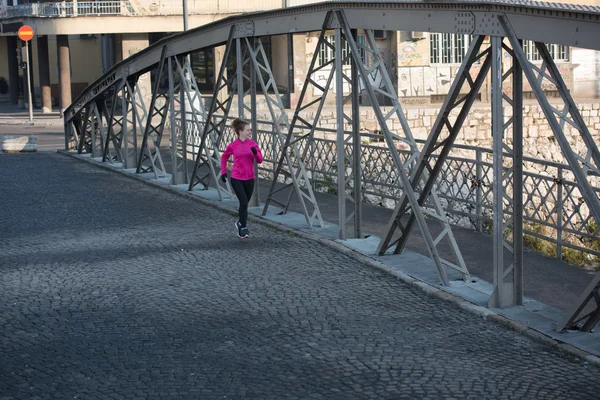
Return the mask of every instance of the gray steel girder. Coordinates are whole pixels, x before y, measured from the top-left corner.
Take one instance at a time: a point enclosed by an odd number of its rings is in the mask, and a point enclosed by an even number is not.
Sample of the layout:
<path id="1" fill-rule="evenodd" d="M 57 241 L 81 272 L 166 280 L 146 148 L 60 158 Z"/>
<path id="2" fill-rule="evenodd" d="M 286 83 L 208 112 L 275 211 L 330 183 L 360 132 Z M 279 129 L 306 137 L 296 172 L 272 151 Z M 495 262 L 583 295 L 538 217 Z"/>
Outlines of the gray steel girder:
<path id="1" fill-rule="evenodd" d="M 407 30 L 425 32 L 446 32 L 493 36 L 504 36 L 505 32 L 496 17 L 501 14 L 511 22 L 516 38 L 600 50 L 600 9 L 596 7 L 569 6 L 547 3 L 531 3 L 522 1 L 490 2 L 469 1 L 453 2 L 373 2 L 363 1 L 359 2 L 327 2 L 277 10 L 237 15 L 172 36 L 130 57 L 116 65 L 84 91 L 65 112 L 65 122 L 69 121 L 93 98 L 108 88 L 116 80 L 146 72 L 160 61 L 162 47 L 167 46 L 166 57 L 187 54 L 194 51 L 226 43 L 231 25 L 244 26 L 243 33 L 255 37 L 315 31 L 319 31 L 323 20 L 331 9 L 344 9 L 349 25 L 355 29 Z"/>

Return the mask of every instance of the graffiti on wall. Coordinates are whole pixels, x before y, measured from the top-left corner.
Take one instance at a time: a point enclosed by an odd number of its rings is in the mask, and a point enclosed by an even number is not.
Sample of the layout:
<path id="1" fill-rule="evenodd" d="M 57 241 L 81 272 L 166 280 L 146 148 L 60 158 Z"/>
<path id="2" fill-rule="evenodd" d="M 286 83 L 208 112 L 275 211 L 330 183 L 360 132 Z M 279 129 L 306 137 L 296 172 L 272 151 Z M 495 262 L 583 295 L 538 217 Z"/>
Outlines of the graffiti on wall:
<path id="1" fill-rule="evenodd" d="M 395 73 L 397 70 L 397 55 L 389 47 L 379 48 L 379 54 L 389 75 L 392 82 L 396 79 Z M 327 68 L 321 70 L 312 76 L 313 80 L 320 86 L 325 87 L 328 79 L 331 72 L 331 68 Z M 369 76 L 370 85 L 376 88 L 384 86 L 383 77 L 379 69 L 375 69 Z M 343 93 L 349 93 L 351 89 L 349 82 L 344 79 L 343 82 Z M 352 74 L 351 73 L 351 66 L 343 66 L 343 70 L 345 75 L 350 78 Z M 318 96 L 322 94 L 321 90 L 314 86 L 313 85 L 312 96 Z M 330 89 L 334 93 L 336 93 L 335 80 L 335 73 L 332 78 L 332 81 Z M 362 94 L 365 89 L 364 83 L 361 78 L 359 81 L 359 90 Z M 300 89 L 301 83 L 299 86 L 297 81 L 296 84 Z"/>
<path id="2" fill-rule="evenodd" d="M 448 66 L 433 67 L 427 66 L 422 66 L 418 67 L 402 67 L 398 68 L 399 79 L 398 80 L 398 91 L 399 97 L 412 97 L 427 96 L 441 94 L 447 94 L 450 88 L 453 78 L 454 78 L 452 68 Z"/>
<path id="3" fill-rule="evenodd" d="M 311 76 L 316 84 L 322 87 L 326 87 L 329 77 L 331 73 L 331 69 L 321 70 Z M 335 94 L 337 90 L 335 83 L 335 73 L 332 77 L 330 86 L 329 90 Z M 347 80 L 343 79 L 343 92 L 347 94 L 350 90 L 350 86 Z M 313 96 L 320 96 L 323 92 L 315 86 L 313 84 Z M 343 67 L 344 74 L 350 77 L 351 75 L 350 71 L 350 67 Z"/>
<path id="4" fill-rule="evenodd" d="M 410 43 L 405 46 L 401 48 L 399 53 L 397 57 L 398 65 L 403 66 L 419 66 L 424 64 L 424 56 L 422 52 L 417 51 L 415 43 Z"/>

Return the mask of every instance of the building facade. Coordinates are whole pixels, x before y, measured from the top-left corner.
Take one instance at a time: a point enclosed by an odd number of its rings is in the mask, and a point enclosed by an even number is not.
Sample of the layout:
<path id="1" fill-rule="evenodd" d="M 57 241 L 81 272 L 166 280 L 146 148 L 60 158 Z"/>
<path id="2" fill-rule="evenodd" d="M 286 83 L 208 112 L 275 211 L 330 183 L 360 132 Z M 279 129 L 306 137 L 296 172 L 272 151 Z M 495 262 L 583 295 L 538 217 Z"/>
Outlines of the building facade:
<path id="1" fill-rule="evenodd" d="M 7 101 L 16 105 L 26 92 L 21 61 L 25 60 L 23 43 L 16 37 L 17 29 L 24 24 L 34 27 L 35 37 L 30 43 L 31 75 L 35 106 L 49 112 L 53 108 L 65 109 L 80 92 L 116 63 L 145 48 L 167 35 L 183 31 L 182 2 L 170 0 L 28 2 L 21 0 L 0 0 L 0 74 L 8 83 Z M 444 33 L 380 31 L 375 31 L 376 42 L 402 101 L 409 104 L 429 104 L 443 101 L 470 42 L 470 36 Z M 291 107 L 296 103 L 314 52 L 319 50 L 318 63 L 326 63 L 333 55 L 330 50 L 316 49 L 318 32 L 265 38 L 263 43 L 270 57 L 274 75 L 281 92 L 289 95 Z M 575 98 L 596 99 L 600 96 L 599 69 L 599 52 L 552 44 L 549 48 Z M 320 1 L 309 0 L 187 0 L 188 30 L 237 13 L 288 7 Z M 191 56 L 193 67 L 200 90 L 208 95 L 212 92 L 222 56 L 222 48 L 200 50 Z M 529 58 L 534 62 L 540 58 L 532 43 L 524 42 L 524 49 Z M 142 92 L 150 93 L 150 78 L 140 80 Z M 490 88 L 487 83 L 481 90 L 481 101 L 487 100 Z M 600 0 L 575 0 L 579 4 L 600 5 Z M 328 69 L 322 69 L 315 80 L 326 79 Z M 359 42 L 364 39 L 364 33 L 359 32 Z"/>

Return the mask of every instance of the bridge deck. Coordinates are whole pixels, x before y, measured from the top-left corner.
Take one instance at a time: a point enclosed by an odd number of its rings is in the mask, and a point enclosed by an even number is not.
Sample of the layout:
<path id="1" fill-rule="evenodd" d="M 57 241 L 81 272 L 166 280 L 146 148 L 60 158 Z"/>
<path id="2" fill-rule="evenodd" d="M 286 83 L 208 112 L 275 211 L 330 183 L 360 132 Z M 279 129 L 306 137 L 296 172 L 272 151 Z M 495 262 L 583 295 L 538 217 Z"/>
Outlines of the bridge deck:
<path id="1" fill-rule="evenodd" d="M 594 398 L 600 389 L 597 368 L 501 326 L 457 309 L 453 304 L 429 296 L 381 271 L 368 267 L 321 244 L 253 223 L 251 240 L 238 240 L 233 231 L 232 216 L 216 209 L 134 181 L 119 174 L 55 153 L 42 152 L 28 155 L 0 154 L 1 216 L 0 293 L 2 332 L 0 339 L 0 394 L 17 398 L 133 398 L 213 398 L 225 396 L 239 398 L 489 398 Z"/>
<path id="2" fill-rule="evenodd" d="M 524 255 L 526 280 L 524 305 L 495 311 L 500 315 L 542 333 L 547 336 L 569 344 L 600 357 L 600 332 L 588 333 L 571 332 L 567 334 L 555 332 L 554 328 L 562 318 L 565 311 L 575 302 L 594 274 L 584 269 L 534 251 L 526 251 Z M 347 240 L 345 245 L 380 262 L 394 274 L 411 277 L 441 289 L 439 279 L 432 260 L 428 258 L 425 242 L 418 231 L 411 237 L 403 255 L 374 256 L 376 247 L 391 214 L 391 210 L 363 203 L 364 209 L 363 224 L 365 233 L 371 236 L 364 240 Z M 487 304 L 493 289 L 492 282 L 492 239 L 490 235 L 463 228 L 457 227 L 455 235 L 473 279 L 469 282 L 463 282 L 459 273 L 449 268 L 445 269 L 452 285 L 442 290 L 482 307 L 479 312 L 488 313 Z M 277 215 L 279 209 L 273 208 L 265 218 L 282 225 L 334 240 L 337 232 L 337 197 L 319 192 L 317 198 L 324 220 L 328 222 L 325 228 L 310 229 L 306 223 L 299 204 L 294 195 L 288 215 Z M 236 199 L 219 200 L 215 189 L 207 191 L 195 190 L 193 194 L 235 210 L 238 204 Z M 261 200 L 261 206 L 250 209 L 250 213 L 260 217 L 271 181 L 260 180 L 259 192 Z M 144 174 L 140 177 L 168 187 L 169 178 L 155 179 L 153 174 Z M 453 261 L 450 246 L 439 245 L 441 257 Z M 171 169 L 169 150 L 162 147 L 161 153 L 167 171 Z M 441 231 L 441 225 L 429 219 L 428 224 L 434 237 Z M 188 185 L 178 185 L 170 187 L 187 193 Z M 76 156 L 94 162 L 100 163 L 101 159 L 92 160 L 88 155 Z M 193 169 L 193 162 L 189 161 L 189 171 Z M 123 169 L 116 165 L 116 171 Z M 135 173 L 133 168 L 129 173 Z"/>

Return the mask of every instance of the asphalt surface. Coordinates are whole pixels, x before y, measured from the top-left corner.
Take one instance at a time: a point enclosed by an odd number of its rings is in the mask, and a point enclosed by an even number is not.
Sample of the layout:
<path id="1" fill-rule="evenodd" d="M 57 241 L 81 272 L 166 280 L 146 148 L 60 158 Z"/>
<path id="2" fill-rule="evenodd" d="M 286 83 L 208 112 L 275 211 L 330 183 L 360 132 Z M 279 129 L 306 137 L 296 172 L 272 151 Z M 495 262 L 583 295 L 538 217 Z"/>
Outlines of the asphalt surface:
<path id="1" fill-rule="evenodd" d="M 597 399 L 600 388 L 600 370 L 517 333 L 463 311 L 448 302 L 430 297 L 385 273 L 363 265 L 321 244 L 258 224 L 250 225 L 251 239 L 237 239 L 232 215 L 50 151 L 33 154 L 0 154 L 0 244 L 0 400 L 14 399 L 119 398 L 197 399 Z"/>

